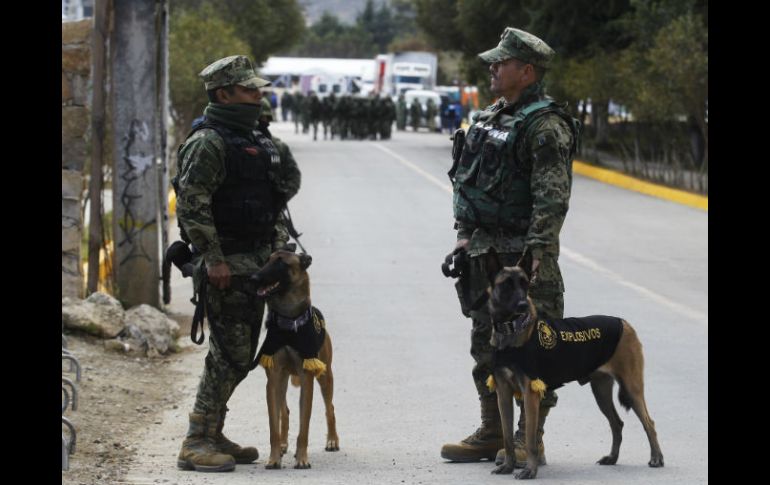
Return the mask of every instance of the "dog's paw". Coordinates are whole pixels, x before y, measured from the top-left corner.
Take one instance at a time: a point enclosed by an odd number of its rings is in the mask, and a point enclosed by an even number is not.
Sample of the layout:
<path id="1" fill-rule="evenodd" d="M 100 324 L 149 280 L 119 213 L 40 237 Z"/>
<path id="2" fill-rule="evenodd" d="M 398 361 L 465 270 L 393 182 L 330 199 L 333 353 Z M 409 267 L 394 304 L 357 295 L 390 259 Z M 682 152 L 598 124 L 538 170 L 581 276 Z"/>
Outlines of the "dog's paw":
<path id="1" fill-rule="evenodd" d="M 537 469 L 533 470 L 527 467 L 522 470 L 515 475 L 516 480 L 517 479 L 532 479 L 536 478 L 537 473 Z"/>
<path id="2" fill-rule="evenodd" d="M 338 439 L 334 438 L 336 439 L 328 439 L 326 444 L 325 451 L 339 451 L 339 444 Z"/>
<path id="3" fill-rule="evenodd" d="M 295 464 L 294 468 L 297 469 L 309 469 L 311 468 L 311 464 L 309 462 L 305 461 L 299 461 Z"/>
<path id="4" fill-rule="evenodd" d="M 612 455 L 608 455 L 601 458 L 601 459 L 597 461 L 597 464 L 604 465 L 615 465 L 617 461 L 618 457 Z"/>
<path id="5" fill-rule="evenodd" d="M 494 474 L 510 474 L 512 473 L 514 468 L 513 464 L 509 464 L 503 463 L 502 465 L 498 466 L 494 469 L 493 469 L 491 473 Z"/>
<path id="6" fill-rule="evenodd" d="M 272 470 L 280 469 L 282 468 L 280 459 L 279 461 L 272 462 L 268 462 L 265 466 L 265 469 L 274 469 Z"/>
<path id="7" fill-rule="evenodd" d="M 664 462 L 663 457 L 661 454 L 660 456 L 654 457 L 648 462 L 648 465 L 655 468 L 660 467 L 664 467 Z"/>

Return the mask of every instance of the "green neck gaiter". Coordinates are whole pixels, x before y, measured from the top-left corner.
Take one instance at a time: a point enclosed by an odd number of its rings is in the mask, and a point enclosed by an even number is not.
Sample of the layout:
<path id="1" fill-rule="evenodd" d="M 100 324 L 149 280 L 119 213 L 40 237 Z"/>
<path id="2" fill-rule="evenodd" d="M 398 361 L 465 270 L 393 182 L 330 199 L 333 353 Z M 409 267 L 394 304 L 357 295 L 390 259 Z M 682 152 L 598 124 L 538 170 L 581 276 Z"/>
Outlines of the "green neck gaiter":
<path id="1" fill-rule="evenodd" d="M 545 84 L 543 80 L 541 80 L 529 86 L 522 94 L 522 98 L 541 98 L 545 96 Z"/>
<path id="2" fill-rule="evenodd" d="M 257 128 L 257 123 L 261 110 L 261 105 L 256 105 L 243 103 L 231 104 L 209 103 L 205 109 L 204 114 L 208 119 L 232 129 L 240 131 L 250 132 Z"/>
<path id="3" fill-rule="evenodd" d="M 513 106 L 514 111 L 520 109 L 521 107 L 545 98 L 545 85 L 542 80 L 532 84 L 523 91 L 515 102 L 510 104 L 506 100 L 503 105 Z"/>

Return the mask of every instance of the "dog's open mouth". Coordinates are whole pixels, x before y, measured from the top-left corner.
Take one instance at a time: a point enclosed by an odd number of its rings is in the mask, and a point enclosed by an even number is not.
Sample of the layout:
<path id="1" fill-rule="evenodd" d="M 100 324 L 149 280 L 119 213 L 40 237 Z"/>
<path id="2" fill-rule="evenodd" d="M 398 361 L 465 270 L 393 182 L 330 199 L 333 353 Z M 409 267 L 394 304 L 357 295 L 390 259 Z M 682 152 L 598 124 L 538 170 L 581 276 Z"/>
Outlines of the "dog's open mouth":
<path id="1" fill-rule="evenodd" d="M 517 334 L 523 332 L 528 326 L 530 319 L 530 313 L 525 313 L 523 314 L 513 314 L 509 320 L 502 322 L 496 324 L 496 331 L 506 334 Z"/>
<path id="2" fill-rule="evenodd" d="M 513 325 L 514 332 L 517 333 L 523 331 L 527 326 L 529 322 L 530 317 L 530 313 L 526 313 L 516 316 L 514 316 Z"/>
<path id="3" fill-rule="evenodd" d="M 280 286 L 280 282 L 276 282 L 268 286 L 262 287 L 257 289 L 257 295 L 261 297 L 265 297 L 273 294 L 279 290 Z"/>

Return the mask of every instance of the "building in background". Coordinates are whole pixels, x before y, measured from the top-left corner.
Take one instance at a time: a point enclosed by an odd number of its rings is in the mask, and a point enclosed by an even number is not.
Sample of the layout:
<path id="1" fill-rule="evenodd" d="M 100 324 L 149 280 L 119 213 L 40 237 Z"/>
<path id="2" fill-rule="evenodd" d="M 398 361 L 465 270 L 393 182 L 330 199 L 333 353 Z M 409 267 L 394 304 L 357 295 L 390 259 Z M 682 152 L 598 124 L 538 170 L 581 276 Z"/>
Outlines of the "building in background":
<path id="1" fill-rule="evenodd" d="M 80 20 L 87 17 L 92 17 L 94 8 L 94 0 L 62 0 L 62 20 L 72 21 L 70 20 Z"/>

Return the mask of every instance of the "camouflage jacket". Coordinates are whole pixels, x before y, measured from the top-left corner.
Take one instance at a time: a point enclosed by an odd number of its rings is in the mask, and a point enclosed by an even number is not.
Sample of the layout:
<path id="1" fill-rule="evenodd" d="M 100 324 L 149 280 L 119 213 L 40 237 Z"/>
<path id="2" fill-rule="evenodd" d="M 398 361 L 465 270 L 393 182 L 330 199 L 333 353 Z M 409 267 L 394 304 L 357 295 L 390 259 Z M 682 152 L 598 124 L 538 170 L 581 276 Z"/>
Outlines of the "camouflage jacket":
<path id="1" fill-rule="evenodd" d="M 513 155 L 517 161 L 530 175 L 530 187 L 533 204 L 531 217 L 525 236 L 515 236 L 503 230 L 491 231 L 468 223 L 456 222 L 457 239 L 470 239 L 469 255 L 473 257 L 484 254 L 493 246 L 498 252 L 511 253 L 521 253 L 526 248 L 533 257 L 541 260 L 540 276 L 544 277 L 542 284 L 557 292 L 563 292 L 563 285 L 556 261 L 559 253 L 559 234 L 568 210 L 572 179 L 572 155 L 577 142 L 572 129 L 562 117 L 554 113 L 548 113 L 535 119 L 518 138 Z M 528 105 L 546 98 L 542 83 L 529 86 L 510 112 L 516 112 Z M 502 99 L 485 110 L 495 112 L 507 107 L 506 100 Z"/>
<path id="2" fill-rule="evenodd" d="M 178 165 L 179 192 L 177 196 L 177 218 L 198 251 L 200 251 L 207 266 L 211 266 L 226 261 L 233 275 L 245 275 L 253 273 L 266 261 L 273 250 L 290 239 L 281 215 L 276 225 L 276 232 L 271 243 L 255 249 L 254 253 L 241 253 L 224 256 L 221 249 L 221 242 L 214 225 L 212 210 L 212 196 L 225 178 L 225 145 L 223 139 L 212 129 L 205 128 L 197 131 L 184 142 L 179 151 Z M 273 137 L 281 159 L 280 167 L 269 174 L 270 179 L 288 200 L 296 194 L 300 187 L 301 175 L 298 166 L 286 144 Z"/>

